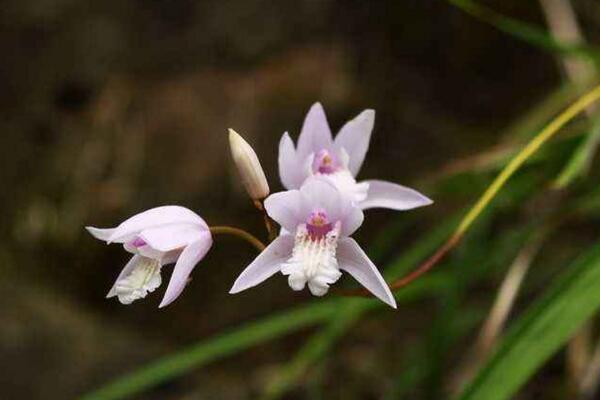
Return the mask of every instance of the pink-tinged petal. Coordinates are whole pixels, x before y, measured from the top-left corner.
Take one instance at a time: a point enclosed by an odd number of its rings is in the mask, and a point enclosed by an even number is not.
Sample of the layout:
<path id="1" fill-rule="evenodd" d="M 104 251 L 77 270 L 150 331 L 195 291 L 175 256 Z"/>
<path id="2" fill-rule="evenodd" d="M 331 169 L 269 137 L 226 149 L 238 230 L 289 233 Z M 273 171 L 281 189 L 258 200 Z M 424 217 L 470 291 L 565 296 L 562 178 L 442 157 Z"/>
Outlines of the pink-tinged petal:
<path id="1" fill-rule="evenodd" d="M 300 189 L 302 204 L 302 208 L 303 218 L 306 219 L 310 213 L 317 209 L 323 209 L 327 214 L 330 222 L 334 222 L 340 220 L 349 200 L 342 196 L 340 192 L 333 183 L 330 182 L 324 177 L 315 176 L 310 178 L 304 183 Z"/>
<path id="2" fill-rule="evenodd" d="M 374 295 L 381 300 L 392 307 L 396 308 L 396 302 L 387 284 L 376 267 L 356 242 L 351 238 L 343 238 L 338 242 L 337 257 L 340 268 L 346 271 L 351 275 L 362 285 Z"/>
<path id="3" fill-rule="evenodd" d="M 332 135 L 325 113 L 321 104 L 317 102 L 312 106 L 307 114 L 298 140 L 297 155 L 302 158 L 303 158 L 312 153 L 318 153 L 319 150 L 331 148 L 332 142 Z"/>
<path id="4" fill-rule="evenodd" d="M 114 228 L 104 229 L 87 226 L 89 227 L 85 227 L 85 228 L 91 235 L 100 240 L 104 241 L 108 241 L 109 237 L 112 235 L 115 230 Z"/>
<path id="5" fill-rule="evenodd" d="M 176 249 L 178 250 L 173 250 L 163 254 L 162 259 L 161 257 L 160 262 L 161 266 L 164 266 L 170 264 L 176 263 L 182 252 L 182 249 Z"/>
<path id="6" fill-rule="evenodd" d="M 139 254 L 147 258 L 158 260 L 160 260 L 164 257 L 165 253 L 165 252 L 153 248 L 150 246 L 147 245 L 139 247 L 136 248 L 134 253 L 135 253 Z"/>
<path id="7" fill-rule="evenodd" d="M 331 182 L 327 176 L 316 176 L 308 179 L 300 190 L 302 197 L 302 212 L 305 218 L 316 209 L 322 209 L 326 211 L 328 218 L 330 222 L 340 221 L 343 223 L 342 230 L 342 235 L 346 235 L 350 232 L 354 232 L 362 222 L 362 217 L 357 212 L 350 195 L 339 190 L 333 182 Z M 359 223 L 357 227 L 355 223 Z"/>
<path id="8" fill-rule="evenodd" d="M 288 190 L 290 191 L 280 192 L 270 195 L 264 202 L 265 209 L 270 217 L 278 223 L 281 227 L 289 232 L 294 232 L 299 224 L 303 223 L 304 215 L 302 214 L 301 203 L 301 196 L 299 190 Z"/>
<path id="9" fill-rule="evenodd" d="M 208 230 L 208 226 L 202 218 L 192 211 L 186 208 L 178 206 L 163 206 L 151 209 L 138 214 L 128 219 L 119 225 L 108 239 L 109 242 L 121 242 L 128 241 L 134 235 L 145 229 L 153 228 L 170 224 L 187 224 L 196 225 Z"/>
<path id="10" fill-rule="evenodd" d="M 367 198 L 358 205 L 364 210 L 372 208 L 384 208 L 398 210 L 407 210 L 432 204 L 432 200 L 413 189 L 389 182 L 377 180 L 368 180 L 369 188 Z"/>
<path id="11" fill-rule="evenodd" d="M 348 167 L 352 174 L 356 176 L 360 169 L 367 153 L 374 124 L 375 111 L 368 109 L 359 114 L 359 115 L 345 124 L 341 129 L 337 135 L 334 142 L 337 148 L 344 149 L 349 156 Z"/>
<path id="12" fill-rule="evenodd" d="M 204 257 L 211 247 L 212 243 L 212 238 L 209 232 L 203 232 L 198 240 L 188 245 L 181 253 L 177 261 L 164 296 L 158 308 L 165 307 L 174 301 L 181 293 L 186 286 L 189 275 L 198 262 Z"/>
<path id="13" fill-rule="evenodd" d="M 278 162 L 280 178 L 284 187 L 289 190 L 299 188 L 306 176 L 304 176 L 304 171 L 301 164 L 298 160 L 293 142 L 288 133 L 289 132 L 285 132 L 280 141 L 279 146 Z"/>
<path id="14" fill-rule="evenodd" d="M 294 244 L 294 237 L 290 235 L 281 235 L 272 242 L 238 277 L 230 290 L 229 294 L 234 294 L 255 286 L 261 283 L 279 271 L 282 264 L 291 257 Z"/>
<path id="15" fill-rule="evenodd" d="M 146 229 L 140 232 L 139 237 L 143 243 L 159 251 L 166 252 L 183 247 L 197 240 L 208 231 L 196 225 L 184 224 L 174 224 L 159 227 Z"/>
<path id="16" fill-rule="evenodd" d="M 361 209 L 357 206 L 351 205 L 345 215 L 341 221 L 341 236 L 349 236 L 353 234 L 362 224 L 364 220 L 364 214 Z"/>
<path id="17" fill-rule="evenodd" d="M 115 288 L 116 287 L 116 283 L 126 276 L 132 272 L 135 267 L 142 257 L 142 256 L 138 255 L 134 255 L 123 268 L 112 287 L 106 296 L 106 298 L 110 298 L 117 295 Z"/>

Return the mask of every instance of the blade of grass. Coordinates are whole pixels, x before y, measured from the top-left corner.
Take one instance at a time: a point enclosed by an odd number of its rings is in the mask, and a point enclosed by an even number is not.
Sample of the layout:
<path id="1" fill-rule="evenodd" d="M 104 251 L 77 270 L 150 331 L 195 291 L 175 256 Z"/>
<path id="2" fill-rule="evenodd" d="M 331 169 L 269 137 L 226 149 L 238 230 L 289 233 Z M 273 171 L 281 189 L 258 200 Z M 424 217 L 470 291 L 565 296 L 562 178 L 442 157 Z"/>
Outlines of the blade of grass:
<path id="1" fill-rule="evenodd" d="M 320 323 L 332 317 L 338 311 L 340 306 L 351 299 L 334 298 L 322 301 L 280 313 L 246 325 L 227 333 L 200 342 L 139 369 L 112 382 L 82 397 L 81 400 L 118 400 L 134 395 L 185 373 L 246 349 L 254 345 L 277 338 L 294 331 Z M 447 223 L 443 232 L 435 231 L 422 241 L 429 244 L 422 248 L 416 248 L 417 252 L 414 256 L 418 258 L 435 248 L 451 228 L 453 224 Z M 375 251 L 382 255 L 393 244 L 392 240 L 377 244 Z M 387 228 L 393 233 L 402 229 L 405 225 L 404 221 L 392 222 Z M 361 300 L 357 302 L 371 307 L 377 304 L 373 301 Z"/>
<path id="2" fill-rule="evenodd" d="M 582 96 L 555 118 L 519 151 L 502 170 L 460 222 L 457 228 L 445 243 L 418 267 L 410 273 L 390 284 L 392 290 L 403 288 L 429 271 L 436 265 L 461 241 L 466 232 L 492 201 L 507 182 L 523 164 L 565 125 L 581 112 L 600 98 L 600 84 Z M 368 291 L 362 289 L 349 292 L 348 295 L 369 296 Z"/>
<path id="3" fill-rule="evenodd" d="M 575 178 L 586 173 L 590 166 L 594 154 L 600 141 L 600 121 L 594 117 L 597 108 L 592 105 L 586 109 L 586 115 L 591 121 L 591 128 L 587 136 L 573 153 L 572 157 L 553 184 L 554 189 L 561 189 L 569 185 Z M 544 13 L 549 27 L 554 36 L 560 40 L 583 44 L 585 39 L 579 26 L 576 15 L 571 4 L 570 0 L 540 0 L 541 9 Z M 595 65 L 587 60 L 568 57 L 560 57 L 562 67 L 569 81 L 581 87 L 589 83 L 596 73 Z"/>
<path id="4" fill-rule="evenodd" d="M 323 357 L 340 336 L 344 333 L 366 312 L 371 308 L 380 307 L 379 302 L 345 298 L 344 304 L 324 328 L 313 335 L 297 353 L 295 357 L 285 366 L 277 378 L 266 390 L 263 396 L 264 399 L 275 399 L 280 397 L 296 383 L 308 367 L 319 359 Z M 385 271 L 386 276 L 396 276 L 426 254 L 436 248 L 448 234 L 458 219 L 458 215 L 446 222 L 418 242 L 403 255 L 390 265 Z M 424 280 L 421 285 L 416 286 L 415 291 L 407 291 L 396 298 L 400 301 L 414 299 L 416 295 L 422 293 L 429 287 L 435 288 L 441 284 L 439 278 L 432 280 Z"/>
<path id="5" fill-rule="evenodd" d="M 499 30 L 508 34 L 540 49 L 575 56 L 589 58 L 596 60 L 600 60 L 600 49 L 592 46 L 565 43 L 557 40 L 549 33 L 545 30 L 537 26 L 509 17 L 503 15 L 487 7 L 470 0 L 446 0 L 451 4 L 477 19 L 487 23 Z"/>
<path id="6" fill-rule="evenodd" d="M 128 397 L 194 369 L 214 361 L 236 353 L 252 346 L 281 336 L 290 332 L 314 325 L 330 318 L 338 309 L 338 304 L 341 299 L 331 299 L 300 307 L 265 318 L 259 321 L 250 323 L 232 331 L 198 343 L 150 364 L 134 372 L 124 376 L 98 390 L 83 396 L 80 400 L 114 400 Z"/>
<path id="7" fill-rule="evenodd" d="M 493 356 L 480 371 L 473 382 L 468 386 L 460 397 L 461 400 L 502 400 L 511 398 L 536 370 L 563 345 L 578 328 L 600 308 L 600 297 L 597 292 L 600 285 L 600 245 L 595 245 L 573 263 L 554 283 L 539 300 L 535 302 L 513 326 Z"/>
<path id="8" fill-rule="evenodd" d="M 596 150 L 600 144 L 600 117 L 596 117 L 588 134 L 577 148 L 567 164 L 561 172 L 552 186 L 557 189 L 561 189 L 572 183 L 576 178 L 589 172 Z"/>
<path id="9" fill-rule="evenodd" d="M 498 192 L 510 178 L 528 158 L 532 156 L 538 149 L 561 129 L 566 124 L 591 104 L 600 98 L 600 84 L 580 98 L 553 120 L 520 151 L 508 164 L 501 172 L 461 222 L 454 235 L 460 236 L 466 232 L 471 225 L 492 200 Z"/>
<path id="10" fill-rule="evenodd" d="M 379 302 L 357 302 L 353 299 L 346 299 L 349 303 L 333 316 L 326 326 L 314 334 L 296 354 L 292 360 L 284 366 L 276 380 L 267 388 L 262 398 L 270 400 L 281 398 L 300 380 L 309 367 L 313 366 L 326 355 L 340 337 L 371 308 L 380 306 Z M 397 276 L 402 273 L 420 258 L 420 254 L 425 254 L 439 244 L 454 225 L 460 214 L 457 215 L 433 232 L 396 261 L 385 271 L 385 275 L 389 277 Z M 449 275 L 436 273 L 417 282 L 412 286 L 396 294 L 396 298 L 399 304 L 422 297 L 429 292 L 439 297 L 448 287 L 451 280 Z M 504 246 L 499 246 L 495 243 L 490 246 L 492 253 L 487 251 L 483 261 L 490 263 L 503 259 L 494 253 L 494 251 L 506 252 Z M 507 235 L 513 238 L 513 247 L 517 248 L 523 235 L 529 234 L 531 227 L 523 226 L 513 235 Z M 467 279 L 478 277 L 485 268 L 480 268 L 476 273 L 466 277 Z M 473 248 L 480 249 L 480 243 Z M 461 259 L 460 264 L 464 265 L 464 259 Z M 506 239 L 506 235 L 501 238 Z"/>

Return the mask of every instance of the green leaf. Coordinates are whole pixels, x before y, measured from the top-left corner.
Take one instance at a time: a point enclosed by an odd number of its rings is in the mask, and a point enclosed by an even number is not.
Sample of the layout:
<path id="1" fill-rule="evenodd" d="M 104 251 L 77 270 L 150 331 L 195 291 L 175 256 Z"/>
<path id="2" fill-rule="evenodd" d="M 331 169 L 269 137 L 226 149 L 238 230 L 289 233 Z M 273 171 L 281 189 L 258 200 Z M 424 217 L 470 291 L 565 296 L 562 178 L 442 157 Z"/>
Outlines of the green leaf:
<path id="1" fill-rule="evenodd" d="M 495 28 L 541 49 L 558 53 L 591 58 L 596 60 L 600 59 L 600 49 L 589 45 L 564 43 L 557 40 L 548 32 L 542 28 L 536 26 L 513 18 L 502 15 L 489 8 L 471 0 L 448 0 L 448 2 L 472 16 L 495 27 Z"/>
<path id="2" fill-rule="evenodd" d="M 284 335 L 328 320 L 338 313 L 343 304 L 356 304 L 360 309 L 371 308 L 378 305 L 375 300 L 332 298 L 325 300 L 320 300 L 311 304 L 286 311 L 280 313 L 243 326 L 228 333 L 220 334 L 188 347 L 174 354 L 165 357 L 120 378 L 99 389 L 84 396 L 81 400 L 116 400 L 129 397 L 188 372 L 193 369 L 199 368 L 212 362 L 237 353 L 260 343 L 279 338 Z M 455 223 L 455 220 L 444 225 L 444 231 L 437 230 L 422 240 L 421 246 L 411 250 L 414 257 L 422 257 L 439 243 Z M 386 247 L 394 243 L 390 241 L 383 244 L 379 243 L 376 252 L 384 252 Z M 401 228 L 403 224 L 393 223 L 388 228 L 392 233 Z"/>
<path id="3" fill-rule="evenodd" d="M 597 117 L 593 122 L 591 129 L 585 138 L 576 149 L 571 158 L 554 183 L 555 188 L 563 188 L 569 185 L 577 177 L 588 172 L 597 148 L 600 143 L 600 118 Z"/>
<path id="4" fill-rule="evenodd" d="M 558 277 L 552 287 L 546 291 L 542 298 L 532 305 L 510 330 L 491 359 L 487 362 L 461 396 L 460 400 L 502 400 L 511 398 L 519 389 L 554 353 L 560 349 L 576 330 L 600 308 L 600 245 L 595 245 L 592 249 L 573 263 L 564 274 Z"/>
<path id="5" fill-rule="evenodd" d="M 81 400 L 112 400 L 126 398 L 151 387 L 214 361 L 236 353 L 259 343 L 274 339 L 290 332 L 319 323 L 331 317 L 337 310 L 340 299 L 332 299 L 327 301 L 322 301 L 277 314 L 246 325 L 232 331 L 198 343 L 148 365 L 111 383 L 96 391 L 83 396 Z"/>

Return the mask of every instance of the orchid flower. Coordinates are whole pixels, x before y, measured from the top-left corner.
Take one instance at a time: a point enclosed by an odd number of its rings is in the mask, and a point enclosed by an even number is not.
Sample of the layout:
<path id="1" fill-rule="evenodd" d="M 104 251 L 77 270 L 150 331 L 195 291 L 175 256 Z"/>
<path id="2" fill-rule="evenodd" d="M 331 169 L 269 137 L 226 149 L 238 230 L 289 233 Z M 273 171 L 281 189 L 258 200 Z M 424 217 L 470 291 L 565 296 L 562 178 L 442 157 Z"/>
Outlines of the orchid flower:
<path id="1" fill-rule="evenodd" d="M 344 125 L 334 140 L 321 103 L 314 103 L 306 117 L 298 140 L 297 149 L 287 131 L 281 139 L 279 146 L 279 170 L 281 181 L 286 189 L 298 189 L 309 176 L 323 176 L 341 190 L 350 194 L 358 206 L 363 210 L 373 208 L 385 208 L 397 210 L 406 210 L 428 205 L 432 203 L 430 199 L 414 190 L 394 183 L 378 180 L 356 181 L 356 177 L 366 156 L 374 123 L 375 110 L 366 110 Z"/>
<path id="2" fill-rule="evenodd" d="M 341 276 L 340 270 L 347 272 L 377 297 L 387 304 L 395 308 L 396 304 L 389 288 L 376 267 L 356 242 L 350 236 L 361 226 L 364 217 L 362 212 L 347 194 L 342 192 L 331 183 L 323 178 L 315 177 L 308 180 L 299 189 L 276 193 L 268 197 L 264 203 L 266 211 L 270 217 L 281 225 L 282 233 L 239 275 L 229 293 L 237 293 L 259 284 L 279 271 L 288 277 L 289 286 L 296 291 L 302 290 L 307 285 L 311 293 L 316 296 L 326 295 L 330 285 L 336 282 Z"/>
<path id="3" fill-rule="evenodd" d="M 189 209 L 178 206 L 162 206 L 145 211 L 126 220 L 115 228 L 105 229 L 85 227 L 93 236 L 108 243 L 122 243 L 125 249 L 133 255 L 121 272 L 107 295 L 108 298 L 117 296 L 121 303 L 128 304 L 143 298 L 161 285 L 161 270 L 164 265 L 175 263 L 172 275 L 165 293 L 159 307 L 167 306 L 181 294 L 195 265 L 206 255 L 212 244 L 212 237 L 208 226 L 202 218 Z"/>

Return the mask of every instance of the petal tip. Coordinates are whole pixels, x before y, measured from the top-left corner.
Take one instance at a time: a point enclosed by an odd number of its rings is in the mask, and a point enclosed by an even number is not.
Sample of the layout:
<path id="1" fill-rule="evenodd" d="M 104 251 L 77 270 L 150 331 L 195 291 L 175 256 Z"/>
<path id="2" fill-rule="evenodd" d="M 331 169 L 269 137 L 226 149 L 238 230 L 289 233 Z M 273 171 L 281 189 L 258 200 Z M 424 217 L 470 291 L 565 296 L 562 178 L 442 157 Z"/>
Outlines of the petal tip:
<path id="1" fill-rule="evenodd" d="M 160 309 L 164 308 L 170 304 L 171 304 L 174 299 L 171 299 L 163 298 L 161 302 L 158 307 Z"/>

